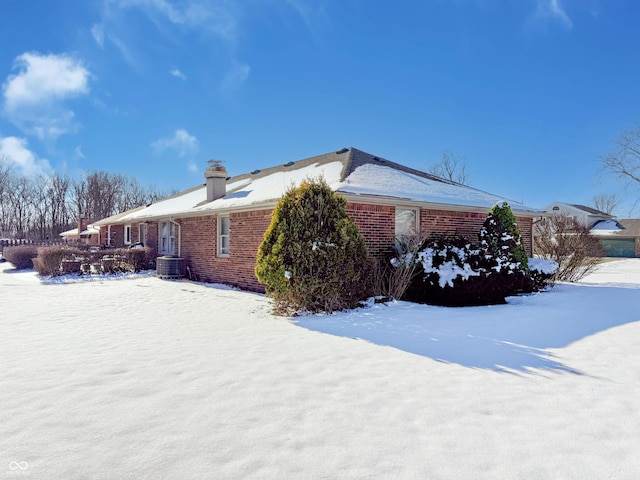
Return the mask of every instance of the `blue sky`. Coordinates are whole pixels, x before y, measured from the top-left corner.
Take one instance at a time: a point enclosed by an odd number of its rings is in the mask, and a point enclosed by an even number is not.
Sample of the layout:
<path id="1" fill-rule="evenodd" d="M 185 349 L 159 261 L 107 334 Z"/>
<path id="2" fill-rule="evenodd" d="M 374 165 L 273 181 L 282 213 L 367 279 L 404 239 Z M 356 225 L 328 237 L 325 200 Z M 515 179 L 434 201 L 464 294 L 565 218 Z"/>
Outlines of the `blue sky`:
<path id="1" fill-rule="evenodd" d="M 589 204 L 594 194 L 617 193 L 627 204 L 616 213 L 626 217 L 635 193 L 598 174 L 598 158 L 611 150 L 620 132 L 640 122 L 640 30 L 637 26 L 640 4 L 635 0 L 280 0 L 4 0 L 0 6 L 0 153 L 11 158 L 25 175 L 55 171 L 75 176 L 87 170 L 102 170 L 129 175 L 163 189 L 185 189 L 202 182 L 207 158 L 223 159 L 231 176 L 351 146 L 423 170 L 449 150 L 465 158 L 473 186 L 540 208 L 554 200 Z"/>

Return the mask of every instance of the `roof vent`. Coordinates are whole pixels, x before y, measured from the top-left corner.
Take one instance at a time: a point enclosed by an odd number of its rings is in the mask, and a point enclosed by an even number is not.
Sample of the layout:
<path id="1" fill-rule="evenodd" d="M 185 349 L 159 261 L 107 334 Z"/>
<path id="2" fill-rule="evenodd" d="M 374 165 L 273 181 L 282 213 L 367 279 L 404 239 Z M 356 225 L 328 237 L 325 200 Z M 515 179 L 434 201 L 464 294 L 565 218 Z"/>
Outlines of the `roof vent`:
<path id="1" fill-rule="evenodd" d="M 335 152 L 337 153 L 335 154 L 343 154 L 348 152 L 349 150 L 348 148 L 344 148 Z"/>
<path id="2" fill-rule="evenodd" d="M 294 165 L 296 163 L 292 161 L 289 162 L 285 164 L 284 163 L 284 167 L 290 167 Z"/>
<path id="3" fill-rule="evenodd" d="M 261 172 L 261 170 L 259 169 L 255 169 L 257 170 L 254 170 L 250 173 L 253 175 L 255 175 Z"/>

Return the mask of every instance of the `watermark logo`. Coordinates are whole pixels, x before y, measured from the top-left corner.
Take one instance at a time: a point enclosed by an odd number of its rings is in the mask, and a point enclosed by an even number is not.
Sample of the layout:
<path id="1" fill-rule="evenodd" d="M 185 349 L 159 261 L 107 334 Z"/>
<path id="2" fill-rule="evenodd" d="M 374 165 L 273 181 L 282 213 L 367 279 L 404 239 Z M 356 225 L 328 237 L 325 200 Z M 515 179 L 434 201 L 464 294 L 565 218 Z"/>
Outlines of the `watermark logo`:
<path id="1" fill-rule="evenodd" d="M 10 470 L 15 471 L 26 471 L 28 468 L 28 463 L 24 461 L 19 462 L 17 461 L 10 461 L 9 466 Z"/>

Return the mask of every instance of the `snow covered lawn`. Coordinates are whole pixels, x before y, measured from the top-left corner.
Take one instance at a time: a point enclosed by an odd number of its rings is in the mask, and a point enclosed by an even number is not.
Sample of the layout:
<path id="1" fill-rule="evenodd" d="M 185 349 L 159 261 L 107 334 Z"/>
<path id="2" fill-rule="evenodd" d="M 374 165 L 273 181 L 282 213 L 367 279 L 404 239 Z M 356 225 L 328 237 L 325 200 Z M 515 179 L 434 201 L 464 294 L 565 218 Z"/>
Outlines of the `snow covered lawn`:
<path id="1" fill-rule="evenodd" d="M 263 296 L 193 283 L 162 281 L 151 275 L 70 283 L 42 283 L 33 272 L 13 272 L 6 262 L 0 266 L 0 479 L 360 479 L 364 478 L 423 479 L 638 479 L 640 470 L 640 259 L 605 263 L 581 285 L 558 285 L 551 292 L 511 299 L 508 305 L 457 309 L 397 303 L 327 316 L 311 316 L 292 319 L 271 316 L 269 301 Z"/>

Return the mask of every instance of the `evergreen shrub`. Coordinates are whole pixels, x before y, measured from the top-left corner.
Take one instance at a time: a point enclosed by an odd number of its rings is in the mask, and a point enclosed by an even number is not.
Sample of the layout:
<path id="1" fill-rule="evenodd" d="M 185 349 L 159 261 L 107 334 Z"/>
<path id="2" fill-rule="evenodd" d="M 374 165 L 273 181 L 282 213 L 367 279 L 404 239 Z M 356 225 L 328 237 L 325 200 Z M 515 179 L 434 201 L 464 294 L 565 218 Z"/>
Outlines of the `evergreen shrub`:
<path id="1" fill-rule="evenodd" d="M 512 212 L 507 203 L 492 208 L 483 225 L 476 244 L 457 234 L 447 235 L 434 235 L 425 240 L 416 257 L 418 265 L 418 273 L 405 295 L 406 300 L 437 305 L 454 306 L 488 305 L 506 303 L 506 297 L 534 291 L 534 283 L 529 274 L 527 255 L 521 240 L 520 232 Z"/>
<path id="2" fill-rule="evenodd" d="M 300 311 L 319 312 L 331 312 L 355 307 L 370 294 L 370 265 L 364 240 L 357 227 L 346 214 L 346 200 L 333 192 L 323 179 L 306 179 L 299 187 L 291 186 L 280 200 L 272 214 L 271 223 L 258 250 L 255 272 L 258 279 L 265 287 L 266 293 L 274 300 L 276 313 L 289 314 Z"/>

